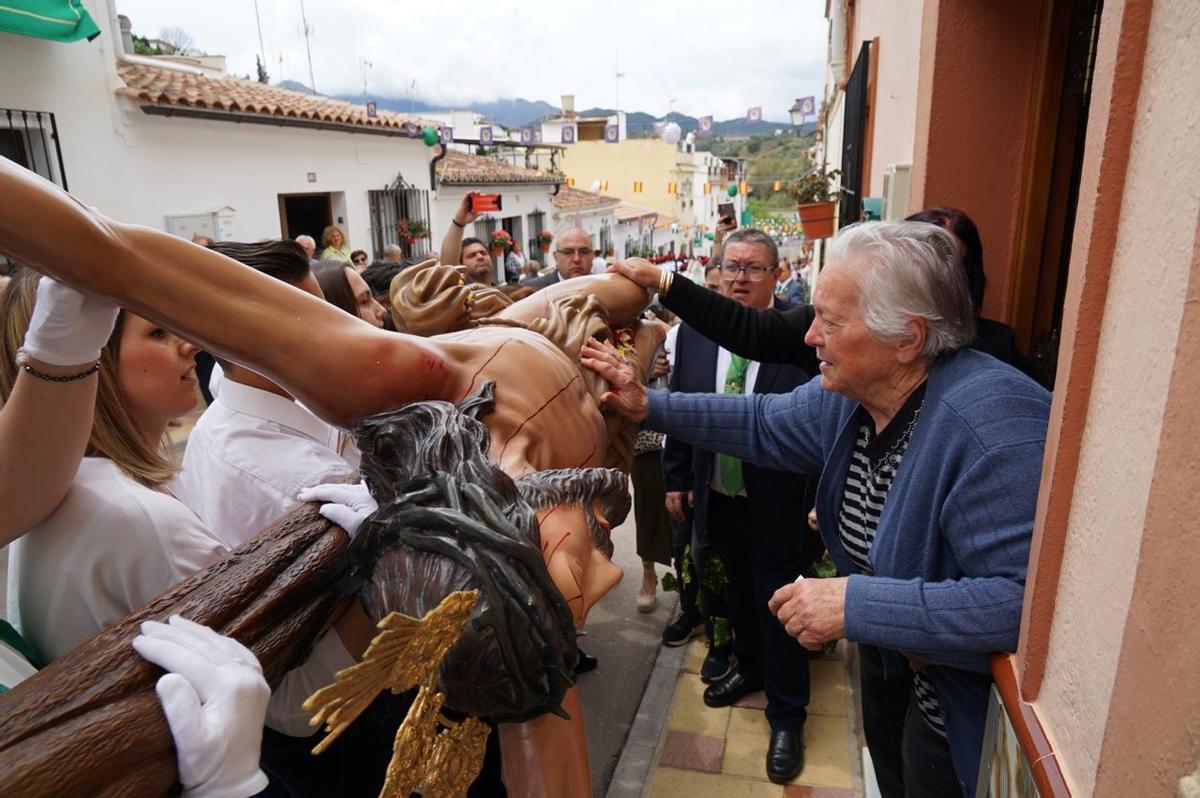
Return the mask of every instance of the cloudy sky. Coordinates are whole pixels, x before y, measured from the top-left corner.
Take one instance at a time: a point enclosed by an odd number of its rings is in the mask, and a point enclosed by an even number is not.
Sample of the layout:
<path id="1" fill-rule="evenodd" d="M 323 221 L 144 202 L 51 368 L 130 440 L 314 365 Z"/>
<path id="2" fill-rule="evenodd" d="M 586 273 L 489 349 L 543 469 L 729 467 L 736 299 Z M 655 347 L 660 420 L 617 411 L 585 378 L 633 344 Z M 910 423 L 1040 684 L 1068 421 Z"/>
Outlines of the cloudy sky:
<path id="1" fill-rule="evenodd" d="M 441 104 L 519 97 L 559 104 L 560 94 L 575 93 L 577 109 L 615 104 L 618 57 L 620 107 L 660 115 L 672 109 L 694 116 L 714 114 L 718 120 L 743 115 L 750 106 L 762 106 L 765 120 L 785 121 L 794 98 L 822 93 L 827 34 L 823 0 L 698 0 L 670 3 L 653 0 L 522 0 L 446 2 L 411 0 L 303 0 L 310 30 L 315 87 L 324 94 L 362 92 L 365 60 L 368 92 L 381 96 L 407 96 L 414 80 L 417 98 Z M 230 73 L 253 75 L 260 47 L 253 0 L 115 0 L 118 11 L 130 17 L 135 33 L 155 38 L 164 27 L 176 26 L 190 33 L 198 50 L 226 55 Z M 271 82 L 286 78 L 309 83 L 299 0 L 257 0 Z"/>

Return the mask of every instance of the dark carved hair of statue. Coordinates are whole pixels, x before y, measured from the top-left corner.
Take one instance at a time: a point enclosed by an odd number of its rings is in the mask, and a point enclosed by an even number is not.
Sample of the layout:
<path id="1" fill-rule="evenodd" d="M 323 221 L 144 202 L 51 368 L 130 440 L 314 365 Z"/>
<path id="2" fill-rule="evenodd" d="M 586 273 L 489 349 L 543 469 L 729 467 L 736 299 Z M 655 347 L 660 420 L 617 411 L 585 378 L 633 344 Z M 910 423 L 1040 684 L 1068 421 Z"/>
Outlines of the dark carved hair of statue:
<path id="1" fill-rule="evenodd" d="M 362 525 L 350 549 L 353 560 L 349 589 L 361 596 L 368 615 L 378 620 L 393 611 L 421 618 L 452 591 L 478 589 L 481 595 L 468 629 L 444 659 L 439 674 L 439 686 L 453 710 L 504 722 L 522 722 L 549 711 L 562 715 L 561 700 L 574 681 L 573 666 L 578 656 L 572 615 L 545 568 L 534 507 L 521 494 L 513 480 L 488 459 L 489 433 L 478 418 L 493 409 L 494 384 L 490 382 L 457 406 L 440 400 L 414 403 L 358 421 L 354 429 L 362 455 L 362 473 L 381 508 Z M 586 478 L 592 470 L 579 469 L 575 474 Z"/>

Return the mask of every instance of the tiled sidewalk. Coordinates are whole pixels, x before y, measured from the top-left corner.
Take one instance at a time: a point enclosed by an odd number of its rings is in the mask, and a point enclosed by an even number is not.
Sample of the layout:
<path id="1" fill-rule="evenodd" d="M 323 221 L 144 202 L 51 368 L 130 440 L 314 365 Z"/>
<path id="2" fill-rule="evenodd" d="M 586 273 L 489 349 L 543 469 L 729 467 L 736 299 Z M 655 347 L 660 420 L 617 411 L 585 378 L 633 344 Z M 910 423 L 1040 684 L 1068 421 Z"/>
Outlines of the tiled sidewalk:
<path id="1" fill-rule="evenodd" d="M 770 730 L 763 713 L 766 697 L 760 692 L 747 697 L 733 707 L 714 709 L 702 704 L 704 685 L 697 674 L 705 653 L 703 641 L 693 641 L 687 652 L 648 781 L 649 798 L 671 798 L 682 795 L 691 798 L 851 798 L 856 794 L 851 751 L 855 751 L 852 723 L 847 717 L 847 673 L 844 642 L 831 656 L 811 659 L 812 692 L 805 732 L 806 759 L 804 771 L 789 785 L 774 785 L 766 778 L 765 759 Z"/>

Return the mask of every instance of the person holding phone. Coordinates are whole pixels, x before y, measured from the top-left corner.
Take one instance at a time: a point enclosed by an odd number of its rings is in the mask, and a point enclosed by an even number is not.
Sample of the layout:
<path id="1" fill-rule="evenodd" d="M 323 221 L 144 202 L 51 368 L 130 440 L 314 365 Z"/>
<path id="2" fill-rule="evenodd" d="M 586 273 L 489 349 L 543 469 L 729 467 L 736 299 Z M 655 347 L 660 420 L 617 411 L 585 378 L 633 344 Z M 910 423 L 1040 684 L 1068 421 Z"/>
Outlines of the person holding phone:
<path id="1" fill-rule="evenodd" d="M 723 243 L 726 236 L 731 232 L 737 229 L 736 212 L 733 202 L 718 203 L 718 222 L 715 228 L 711 259 L 719 265 L 723 252 Z"/>
<path id="2" fill-rule="evenodd" d="M 478 196 L 478 192 L 468 192 L 463 198 L 451 219 L 451 223 L 442 241 L 439 257 L 441 263 L 449 265 L 461 265 L 463 277 L 468 283 L 491 287 L 493 283 L 493 264 L 488 245 L 477 237 L 463 237 L 465 227 L 476 220 L 481 209 L 474 198 Z"/>

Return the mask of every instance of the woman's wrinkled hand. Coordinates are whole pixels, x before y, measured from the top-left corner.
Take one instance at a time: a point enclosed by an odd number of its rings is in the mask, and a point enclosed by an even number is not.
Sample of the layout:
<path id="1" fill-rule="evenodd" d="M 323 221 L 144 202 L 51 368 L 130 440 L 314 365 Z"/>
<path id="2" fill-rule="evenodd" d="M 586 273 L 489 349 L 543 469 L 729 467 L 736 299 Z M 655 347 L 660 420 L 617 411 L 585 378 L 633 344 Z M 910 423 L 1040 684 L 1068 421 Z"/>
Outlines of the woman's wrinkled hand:
<path id="1" fill-rule="evenodd" d="M 600 401 L 617 411 L 621 415 L 632 422 L 641 423 L 646 417 L 648 410 L 648 396 L 646 388 L 639 379 L 634 368 L 620 352 L 609 343 L 590 338 L 581 350 L 581 363 L 594 371 L 608 381 L 612 389 L 601 395 Z"/>

